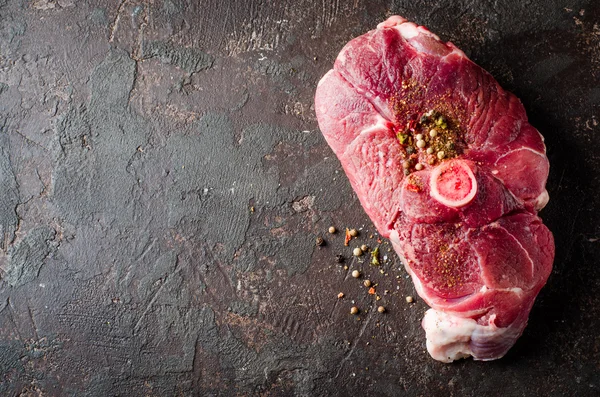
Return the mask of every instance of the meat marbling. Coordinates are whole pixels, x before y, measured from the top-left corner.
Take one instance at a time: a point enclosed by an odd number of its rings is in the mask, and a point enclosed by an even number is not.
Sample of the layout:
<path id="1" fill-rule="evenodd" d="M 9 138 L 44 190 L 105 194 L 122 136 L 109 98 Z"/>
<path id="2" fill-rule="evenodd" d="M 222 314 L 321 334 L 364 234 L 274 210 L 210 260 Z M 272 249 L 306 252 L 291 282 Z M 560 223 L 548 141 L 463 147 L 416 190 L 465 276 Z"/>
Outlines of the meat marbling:
<path id="1" fill-rule="evenodd" d="M 463 52 L 449 42 L 445 43 L 427 29 L 398 16 L 392 16 L 373 30 L 350 41 L 339 54 L 332 69 L 319 82 L 315 98 L 315 108 L 321 131 L 340 161 L 363 207 L 382 236 L 389 238 L 411 277 L 418 293 L 430 307 L 421 323 L 426 332 L 428 351 L 434 359 L 447 362 L 470 356 L 477 360 L 493 360 L 503 356 L 523 332 L 534 300 L 550 274 L 554 255 L 553 236 L 537 215 L 549 199 L 545 188 L 549 167 L 542 136 L 528 122 L 524 108 L 518 98 L 501 88 L 492 76 L 468 59 Z"/>

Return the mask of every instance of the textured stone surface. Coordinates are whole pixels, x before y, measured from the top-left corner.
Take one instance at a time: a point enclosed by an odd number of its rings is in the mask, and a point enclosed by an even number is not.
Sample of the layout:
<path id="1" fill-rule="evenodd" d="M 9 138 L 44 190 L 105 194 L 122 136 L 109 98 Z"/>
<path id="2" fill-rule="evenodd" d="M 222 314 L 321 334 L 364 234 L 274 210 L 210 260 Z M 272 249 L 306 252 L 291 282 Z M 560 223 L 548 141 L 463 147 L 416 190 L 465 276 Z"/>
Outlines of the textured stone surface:
<path id="1" fill-rule="evenodd" d="M 505 395 L 594 395 L 600 387 L 600 287 L 599 170 L 600 115 L 600 7 L 594 1 L 432 1 L 235 1 L 143 1 L 0 0 L 0 395 L 96 396 L 243 395 L 347 395 L 358 390 L 376 395 L 495 395 L 500 388 Z M 552 200 L 540 215 L 556 236 L 557 253 L 554 270 L 535 305 L 524 335 L 504 359 L 488 363 L 465 361 L 443 366 L 427 356 L 420 321 L 426 306 L 418 299 L 409 306 L 404 297 L 416 293 L 385 240 L 380 244 L 340 168 L 318 130 L 312 105 L 316 84 L 344 44 L 395 12 L 426 26 L 457 45 L 522 99 L 533 125 L 545 135 L 551 167 L 548 189 Z M 350 249 L 365 242 L 389 256 L 379 269 L 368 265 L 368 256 L 353 260 Z M 343 246 L 343 234 L 328 235 L 331 226 L 364 228 L 348 248 Z M 380 301 L 348 273 L 356 268 L 375 284 Z M 348 271 L 335 262 L 335 254 L 345 254 Z M 348 314 L 354 304 L 362 310 L 358 316 Z M 317 235 L 326 239 L 322 247 L 314 245 Z M 374 310 L 379 303 L 388 309 L 383 315 Z"/>

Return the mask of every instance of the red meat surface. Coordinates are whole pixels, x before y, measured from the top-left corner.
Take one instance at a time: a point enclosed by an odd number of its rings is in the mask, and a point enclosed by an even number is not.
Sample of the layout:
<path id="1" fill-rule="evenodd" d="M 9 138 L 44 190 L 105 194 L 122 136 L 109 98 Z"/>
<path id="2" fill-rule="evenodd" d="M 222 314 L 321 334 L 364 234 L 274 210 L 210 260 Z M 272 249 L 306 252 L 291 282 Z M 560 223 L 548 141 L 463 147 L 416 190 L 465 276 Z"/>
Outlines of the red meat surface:
<path id="1" fill-rule="evenodd" d="M 535 298 L 550 274 L 554 255 L 553 236 L 536 214 L 549 200 L 545 188 L 549 167 L 542 136 L 528 122 L 524 108 L 518 98 L 502 89 L 492 76 L 471 61 L 452 42 L 445 43 L 427 29 L 394 15 L 371 31 L 350 41 L 339 54 L 332 69 L 319 82 L 315 98 L 315 108 L 320 128 L 326 140 L 339 159 L 363 207 L 381 234 L 390 240 L 412 278 L 418 293 L 430 307 L 423 320 L 428 350 L 434 359 L 446 362 L 470 356 L 478 360 L 490 360 L 502 357 L 522 333 Z"/>

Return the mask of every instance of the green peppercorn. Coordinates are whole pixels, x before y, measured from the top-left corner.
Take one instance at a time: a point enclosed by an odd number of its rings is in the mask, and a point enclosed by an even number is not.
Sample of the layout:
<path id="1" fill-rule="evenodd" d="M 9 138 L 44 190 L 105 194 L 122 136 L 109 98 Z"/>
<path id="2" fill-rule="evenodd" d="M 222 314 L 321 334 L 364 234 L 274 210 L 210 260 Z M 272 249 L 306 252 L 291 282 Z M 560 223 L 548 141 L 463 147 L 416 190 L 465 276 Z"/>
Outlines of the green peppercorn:
<path id="1" fill-rule="evenodd" d="M 401 144 L 403 144 L 403 145 L 407 143 L 409 138 L 409 135 L 405 134 L 398 134 L 398 138 Z"/>

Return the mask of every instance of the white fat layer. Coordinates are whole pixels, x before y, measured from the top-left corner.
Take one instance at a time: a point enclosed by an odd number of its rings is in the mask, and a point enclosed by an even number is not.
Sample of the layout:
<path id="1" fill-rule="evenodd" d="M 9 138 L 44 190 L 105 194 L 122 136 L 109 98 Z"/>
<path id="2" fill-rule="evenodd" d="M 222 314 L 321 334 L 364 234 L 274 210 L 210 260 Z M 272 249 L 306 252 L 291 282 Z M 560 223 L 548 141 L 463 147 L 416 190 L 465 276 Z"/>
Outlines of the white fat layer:
<path id="1" fill-rule="evenodd" d="M 499 228 L 503 229 L 522 250 L 523 254 L 526 256 L 530 263 L 531 267 L 532 274 L 535 274 L 535 264 L 529 253 L 529 252 L 515 236 L 503 227 L 498 225 Z M 529 226 L 524 229 L 526 232 L 530 232 Z"/>
<path id="2" fill-rule="evenodd" d="M 419 26 L 418 28 L 421 34 L 425 34 L 433 38 L 438 41 L 442 41 L 440 39 L 437 35 L 430 31 L 426 28 L 422 26 Z"/>
<path id="3" fill-rule="evenodd" d="M 389 129 L 386 124 L 386 120 L 382 117 L 378 115 L 377 119 L 377 123 L 366 128 L 361 131 L 359 135 L 363 135 L 382 130 L 386 131 Z"/>
<path id="4" fill-rule="evenodd" d="M 515 152 L 523 150 L 527 150 L 536 154 L 540 156 L 545 158 L 546 157 L 545 154 L 528 147 L 519 147 L 521 148 L 511 150 L 507 152 L 498 158 L 495 163 L 497 165 L 500 160 L 508 155 L 509 155 Z"/>
<path id="5" fill-rule="evenodd" d="M 545 207 L 549 201 L 549 195 L 547 190 L 544 190 L 535 200 L 535 208 L 538 212 L 539 211 Z"/>
<path id="6" fill-rule="evenodd" d="M 382 22 L 377 25 L 377 29 L 389 28 L 394 27 L 403 23 L 407 21 L 406 19 L 400 16 L 396 15 L 389 17 L 386 21 Z"/>
<path id="7" fill-rule="evenodd" d="M 466 357 L 472 356 L 477 360 L 491 360 L 501 358 L 519 336 L 527 322 L 516 322 L 505 328 L 499 328 L 494 324 L 495 315 L 490 316 L 487 325 L 480 325 L 473 319 L 460 317 L 430 308 L 426 313 L 422 323 L 427 339 L 427 348 L 432 358 L 442 362 L 447 363 Z M 483 350 L 483 357 L 477 355 L 480 350 L 477 346 L 485 346 L 487 345 L 495 345 L 500 348 L 492 354 Z"/>
<path id="8" fill-rule="evenodd" d="M 392 230 L 390 233 L 390 234 L 389 238 L 393 245 L 396 251 L 398 252 L 398 249 L 397 249 L 400 245 L 399 235 L 397 231 L 396 230 Z M 400 253 L 397 254 L 400 256 Z"/>
<path id="9" fill-rule="evenodd" d="M 374 124 L 362 130 L 353 140 L 351 144 L 347 146 L 344 155 L 348 156 L 354 149 L 354 143 L 359 137 L 373 132 L 380 131 L 385 131 L 389 130 L 387 125 L 387 121 L 381 116 L 377 114 L 377 122 Z M 365 146 L 362 150 L 366 150 Z"/>
<path id="10" fill-rule="evenodd" d="M 481 287 L 480 292 L 484 293 L 488 291 L 495 291 L 508 292 L 512 292 L 519 295 L 523 293 L 523 289 L 521 288 L 516 287 L 510 288 L 489 288 L 485 285 Z"/>
<path id="11" fill-rule="evenodd" d="M 422 324 L 427 336 L 427 349 L 431 356 L 436 360 L 447 363 L 463 358 L 470 357 L 473 353 L 470 347 L 471 337 L 477 326 L 476 320 L 454 316 L 433 309 L 429 309 L 425 315 Z"/>
<path id="12" fill-rule="evenodd" d="M 404 19 L 402 22 L 394 26 L 400 33 L 404 39 L 409 40 L 421 34 L 429 36 L 438 41 L 440 41 L 439 35 L 438 36 L 422 26 L 419 26 L 412 22 L 408 22 Z M 379 24 L 377 28 L 384 27 L 392 27 L 392 25 L 387 25 Z"/>
<path id="13" fill-rule="evenodd" d="M 330 76 L 334 71 L 335 70 L 331 69 L 324 75 L 318 83 L 318 87 L 322 85 Z"/>
<path id="14" fill-rule="evenodd" d="M 419 35 L 419 31 L 417 28 L 416 24 L 415 24 L 411 22 L 406 22 L 399 25 L 396 27 L 404 39 L 408 40 L 415 37 Z"/>

